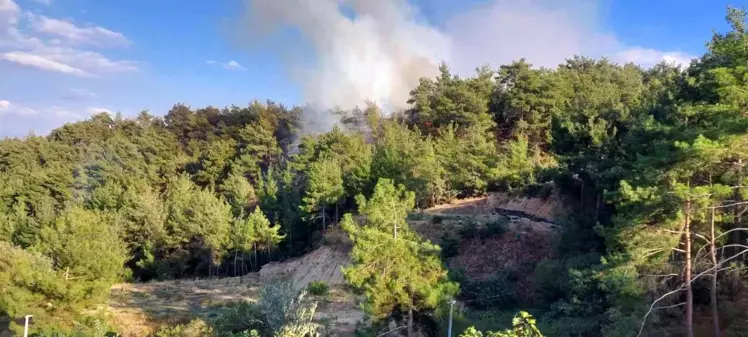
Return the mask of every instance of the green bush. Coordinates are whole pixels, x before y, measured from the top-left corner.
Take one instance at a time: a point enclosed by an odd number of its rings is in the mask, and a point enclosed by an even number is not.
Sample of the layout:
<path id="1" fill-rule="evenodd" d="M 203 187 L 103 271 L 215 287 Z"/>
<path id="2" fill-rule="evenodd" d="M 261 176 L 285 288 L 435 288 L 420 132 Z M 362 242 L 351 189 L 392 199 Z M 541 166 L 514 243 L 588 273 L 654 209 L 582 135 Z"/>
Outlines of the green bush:
<path id="1" fill-rule="evenodd" d="M 155 333 L 154 337 L 201 337 L 214 336 L 212 328 L 203 321 L 199 319 L 195 319 L 186 324 L 177 325 L 175 326 L 163 327 Z"/>
<path id="2" fill-rule="evenodd" d="M 264 316 L 255 304 L 247 301 L 241 301 L 239 302 L 230 302 L 219 309 L 214 319 L 210 322 L 214 329 L 217 336 L 226 337 L 232 336 L 253 330 L 258 330 L 262 332 L 269 332 L 263 320 Z"/>
<path id="3" fill-rule="evenodd" d="M 459 232 L 461 237 L 465 239 L 471 239 L 478 238 L 480 233 L 480 227 L 477 221 L 471 220 L 470 220 L 465 224 L 463 225 Z"/>
<path id="4" fill-rule="evenodd" d="M 441 237 L 441 244 L 440 242 L 441 251 L 441 255 L 443 259 L 447 259 L 458 255 L 459 251 L 459 240 L 454 236 L 450 234 L 446 233 Z"/>
<path id="5" fill-rule="evenodd" d="M 508 230 L 507 219 L 502 217 L 501 219 L 497 219 L 486 223 L 486 234 L 491 237 L 496 236 L 501 236 L 505 234 Z"/>
<path id="6" fill-rule="evenodd" d="M 445 217 L 441 215 L 434 215 L 431 219 L 431 223 L 434 224 L 441 224 L 445 219 Z"/>
<path id="7" fill-rule="evenodd" d="M 314 281 L 308 284 L 308 292 L 316 296 L 325 296 L 329 294 L 329 287 L 327 283 L 323 281 Z"/>

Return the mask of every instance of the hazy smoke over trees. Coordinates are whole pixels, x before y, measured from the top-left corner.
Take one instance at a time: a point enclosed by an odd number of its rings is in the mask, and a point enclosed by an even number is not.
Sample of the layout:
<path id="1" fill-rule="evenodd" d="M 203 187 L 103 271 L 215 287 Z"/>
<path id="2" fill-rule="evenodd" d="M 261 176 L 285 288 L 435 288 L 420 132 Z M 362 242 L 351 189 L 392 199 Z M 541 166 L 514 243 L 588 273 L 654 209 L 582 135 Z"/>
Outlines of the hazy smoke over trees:
<path id="1" fill-rule="evenodd" d="M 350 109 L 372 100 L 387 110 L 394 110 L 406 107 L 409 90 L 415 87 L 421 77 L 437 75 L 440 61 L 446 61 L 455 73 L 468 76 L 478 64 L 490 64 L 495 67 L 523 57 L 536 66 L 554 67 L 573 55 L 610 56 L 613 60 L 654 63 L 662 59 L 681 61 L 686 55 L 636 48 L 634 52 L 600 27 L 597 21 L 601 14 L 596 1 L 574 0 L 559 2 L 547 0 L 494 0 L 472 5 L 460 5 L 459 1 L 434 0 L 426 1 L 429 8 L 447 8 L 446 18 L 437 24 L 427 21 L 408 0 L 245 0 L 245 11 L 242 16 L 240 33 L 255 49 L 274 41 L 271 49 L 287 57 L 287 74 L 300 84 L 303 94 L 302 98 L 310 107 L 306 122 L 324 127 L 335 122 L 326 110 L 334 108 Z M 312 53 L 295 43 L 274 38 L 288 35 L 300 37 L 304 47 L 311 47 Z M 647 60 L 630 59 L 646 54 Z"/>

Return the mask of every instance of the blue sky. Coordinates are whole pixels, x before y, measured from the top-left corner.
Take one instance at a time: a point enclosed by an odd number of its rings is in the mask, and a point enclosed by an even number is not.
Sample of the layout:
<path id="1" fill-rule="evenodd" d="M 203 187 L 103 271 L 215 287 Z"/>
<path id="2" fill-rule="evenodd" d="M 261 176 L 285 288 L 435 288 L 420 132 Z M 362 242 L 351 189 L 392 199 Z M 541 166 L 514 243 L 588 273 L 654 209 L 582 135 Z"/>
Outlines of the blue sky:
<path id="1" fill-rule="evenodd" d="M 373 91 L 373 99 L 396 106 L 416 75 L 430 74 L 430 66 L 412 75 L 399 59 L 421 59 L 425 51 L 439 50 L 427 59 L 447 59 L 456 71 L 463 74 L 484 61 L 496 65 L 525 56 L 535 64 L 552 66 L 577 53 L 649 65 L 663 58 L 679 62 L 702 53 L 713 29 L 725 30 L 724 16 L 726 5 L 744 6 L 741 2 L 686 0 L 677 1 L 609 0 L 468 0 L 412 0 L 405 6 L 397 0 L 378 0 L 374 9 L 371 0 L 350 0 L 362 6 L 340 9 L 320 5 L 332 0 L 245 0 L 207 1 L 163 0 L 0 0 L 0 136 L 23 136 L 31 130 L 43 134 L 65 122 L 83 119 L 96 111 L 109 111 L 132 115 L 146 109 L 160 116 L 179 101 L 196 107 L 243 105 L 254 99 L 271 99 L 291 105 L 312 102 L 320 106 L 355 104 Z M 280 22 L 283 28 L 276 34 L 258 35 L 260 21 L 269 26 Z M 405 8 L 412 10 L 412 15 L 391 14 Z M 370 39 L 380 41 L 375 47 L 362 43 Z M 346 48 L 368 50 L 363 53 L 351 54 Z M 416 49 L 409 45 L 428 40 Z M 352 54 L 366 59 L 351 61 Z M 357 20 L 368 15 L 372 20 Z"/>

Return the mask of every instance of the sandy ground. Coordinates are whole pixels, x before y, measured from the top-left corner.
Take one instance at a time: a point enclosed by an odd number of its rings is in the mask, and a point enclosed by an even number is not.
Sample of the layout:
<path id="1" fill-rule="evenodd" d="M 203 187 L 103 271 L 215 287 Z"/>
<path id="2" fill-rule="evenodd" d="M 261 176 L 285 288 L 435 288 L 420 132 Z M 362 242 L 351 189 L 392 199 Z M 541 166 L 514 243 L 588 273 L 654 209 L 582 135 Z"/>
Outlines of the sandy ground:
<path id="1" fill-rule="evenodd" d="M 262 283 L 284 278 L 294 279 L 294 284 L 297 289 L 305 288 L 310 281 L 326 281 L 331 287 L 331 295 L 324 298 L 318 298 L 308 295 L 311 300 L 316 300 L 318 304 L 315 320 L 319 322 L 327 321 L 331 323 L 331 334 L 343 336 L 352 334 L 358 322 L 365 318 L 354 296 L 343 290 L 343 277 L 340 268 L 348 263 L 347 252 L 328 246 L 324 246 L 317 250 L 297 259 L 280 263 L 272 263 L 263 267 L 260 272 L 248 275 L 243 278 L 236 277 L 206 280 L 180 280 L 134 284 L 119 284 L 112 287 L 112 293 L 108 311 L 113 325 L 126 337 L 143 336 L 153 332 L 160 325 L 182 323 L 196 317 L 210 317 L 215 307 L 228 302 L 244 300 L 253 302 L 257 300 Z"/>
<path id="2" fill-rule="evenodd" d="M 521 212 L 536 218 L 551 222 L 559 217 L 564 210 L 562 202 L 558 196 L 554 195 L 544 198 L 537 198 L 517 197 L 511 196 L 505 193 L 491 193 L 485 196 L 473 198 L 459 199 L 447 204 L 436 206 L 425 211 L 430 214 L 452 214 L 489 215 L 503 210 Z"/>

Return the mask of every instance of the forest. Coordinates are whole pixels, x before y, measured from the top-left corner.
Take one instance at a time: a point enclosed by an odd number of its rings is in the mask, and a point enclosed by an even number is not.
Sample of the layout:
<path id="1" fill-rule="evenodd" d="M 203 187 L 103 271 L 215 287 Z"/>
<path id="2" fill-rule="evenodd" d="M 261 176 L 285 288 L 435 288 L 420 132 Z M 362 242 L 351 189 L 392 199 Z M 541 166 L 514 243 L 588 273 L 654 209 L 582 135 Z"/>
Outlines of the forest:
<path id="1" fill-rule="evenodd" d="M 460 336 L 748 336 L 748 277 L 746 273 L 748 189 L 743 180 L 748 171 L 748 40 L 745 11 L 730 8 L 725 15 L 731 30 L 713 35 L 704 54 L 685 67 L 664 63 L 648 68 L 577 56 L 552 69 L 536 68 L 523 59 L 497 68 L 482 65 L 471 78 L 457 76 L 443 63 L 436 78 L 423 78 L 410 94 L 409 109 L 385 114 L 375 103 L 348 111 L 333 110 L 340 122 L 327 133 L 305 134 L 300 119 L 305 109 L 267 101 L 241 106 L 193 108 L 179 103 L 161 117 L 145 111 L 131 118 L 103 113 L 59 127 L 47 135 L 0 139 L 0 316 L 10 317 L 12 331 L 22 331 L 22 317 L 34 315 L 33 336 L 91 336 L 106 330 L 106 319 L 97 311 L 115 283 L 192 278 L 223 278 L 258 271 L 264 264 L 303 255 L 319 246 L 327 230 L 342 230 L 350 236 L 352 264 L 344 270 L 345 279 L 364 300 L 363 309 L 373 320 L 396 316 L 407 322 L 407 335 L 437 335 L 429 327 L 439 322 L 450 299 L 464 300 L 469 288 L 441 259 L 444 243 L 424 240 L 405 221 L 412 212 L 452 200 L 498 191 L 537 196 L 552 187 L 565 195 L 576 211 L 564 222 L 552 256 L 538 265 L 533 276 L 534 301 L 480 301 L 483 313 L 508 312 L 517 316 L 507 332 L 455 331 Z M 245 314 L 265 317 L 239 328 L 212 331 L 215 336 L 315 336 L 304 328 L 273 323 L 272 316 L 250 308 Z M 177 329 L 157 336 L 188 336 Z"/>

